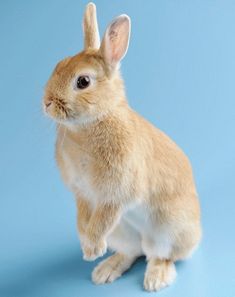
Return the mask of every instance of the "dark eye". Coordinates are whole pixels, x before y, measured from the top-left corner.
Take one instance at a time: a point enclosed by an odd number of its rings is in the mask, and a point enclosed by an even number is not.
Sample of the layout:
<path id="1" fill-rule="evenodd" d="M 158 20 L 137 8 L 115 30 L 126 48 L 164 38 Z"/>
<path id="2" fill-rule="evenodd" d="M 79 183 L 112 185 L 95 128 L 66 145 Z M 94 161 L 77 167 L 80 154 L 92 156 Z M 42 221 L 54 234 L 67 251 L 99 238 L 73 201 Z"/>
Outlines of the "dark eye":
<path id="1" fill-rule="evenodd" d="M 82 89 L 87 88 L 90 84 L 90 80 L 89 76 L 79 76 L 77 80 L 77 87 L 78 89 Z"/>

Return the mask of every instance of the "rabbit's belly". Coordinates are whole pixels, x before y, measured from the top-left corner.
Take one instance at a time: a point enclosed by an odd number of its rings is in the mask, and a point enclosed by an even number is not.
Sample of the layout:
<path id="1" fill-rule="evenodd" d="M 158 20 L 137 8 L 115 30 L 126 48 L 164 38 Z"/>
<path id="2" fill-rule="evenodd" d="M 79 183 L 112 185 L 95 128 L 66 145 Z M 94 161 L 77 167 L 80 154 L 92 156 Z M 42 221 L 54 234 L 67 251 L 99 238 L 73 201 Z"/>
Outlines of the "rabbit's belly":
<path id="1" fill-rule="evenodd" d="M 116 236 L 116 241 L 119 241 L 122 246 L 124 241 L 126 246 L 129 240 L 133 250 L 136 246 L 139 250 L 139 245 L 141 248 L 142 254 L 144 254 L 148 257 L 168 258 L 172 251 L 173 241 L 172 232 L 172 226 L 165 224 L 159 223 L 156 221 L 151 220 L 151 215 L 147 209 L 141 205 L 139 205 L 131 209 L 126 212 L 121 219 L 119 226 L 114 231 L 113 237 Z M 122 230 L 122 232 L 119 231 Z"/>
<path id="2" fill-rule="evenodd" d="M 151 217 L 149 211 L 141 204 L 136 206 L 126 211 L 123 216 L 122 219 L 124 221 L 134 228 L 137 231 L 141 234 L 143 233 L 150 232 L 152 233 L 153 228 L 154 228 L 152 220 L 149 218 Z"/>

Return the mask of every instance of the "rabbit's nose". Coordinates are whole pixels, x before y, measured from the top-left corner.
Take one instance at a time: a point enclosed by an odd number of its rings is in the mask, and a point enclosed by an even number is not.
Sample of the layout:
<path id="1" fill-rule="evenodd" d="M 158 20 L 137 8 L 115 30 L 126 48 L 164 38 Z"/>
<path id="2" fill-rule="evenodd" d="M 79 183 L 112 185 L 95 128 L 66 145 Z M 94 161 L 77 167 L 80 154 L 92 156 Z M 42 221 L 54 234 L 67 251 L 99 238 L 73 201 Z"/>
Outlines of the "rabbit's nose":
<path id="1" fill-rule="evenodd" d="M 47 108 L 52 104 L 51 100 L 50 102 L 46 102 L 45 105 L 46 109 Z"/>
<path id="2" fill-rule="evenodd" d="M 53 102 L 51 101 L 53 100 L 45 100 L 44 103 L 44 110 L 47 114 L 48 113 L 51 107 Z"/>
<path id="3" fill-rule="evenodd" d="M 48 109 L 51 105 L 53 100 L 51 99 L 53 98 L 48 97 L 50 98 L 46 98 L 44 101 L 45 110 L 46 109 Z"/>

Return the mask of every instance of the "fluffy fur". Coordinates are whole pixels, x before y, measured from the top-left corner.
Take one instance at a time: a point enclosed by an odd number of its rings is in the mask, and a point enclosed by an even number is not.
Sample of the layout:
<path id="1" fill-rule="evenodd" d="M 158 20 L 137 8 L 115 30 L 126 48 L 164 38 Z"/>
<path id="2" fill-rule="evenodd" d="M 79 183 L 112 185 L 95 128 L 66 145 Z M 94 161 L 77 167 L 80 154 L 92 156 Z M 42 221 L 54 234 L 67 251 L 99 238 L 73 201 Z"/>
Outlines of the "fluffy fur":
<path id="1" fill-rule="evenodd" d="M 92 275 L 93 281 L 98 284 L 113 281 L 129 268 L 136 258 L 142 255 L 146 256 L 148 263 L 145 275 L 144 288 L 150 291 L 158 290 L 172 283 L 176 275 L 174 262 L 187 257 L 198 244 L 201 236 L 200 217 L 200 210 L 191 167 L 188 159 L 172 140 L 132 110 L 128 105 L 125 95 L 124 85 L 119 70 L 119 62 L 124 56 L 128 47 L 130 28 L 130 20 L 128 16 L 122 15 L 114 20 L 107 29 L 100 46 L 95 6 L 92 2 L 87 6 L 84 18 L 84 51 L 72 57 L 66 58 L 57 65 L 45 88 L 44 107 L 47 114 L 57 121 L 56 159 L 64 181 L 75 194 L 78 212 L 78 227 L 84 259 L 93 260 L 103 255 L 108 247 L 116 253 L 97 266 Z M 90 86 L 82 90 L 76 89 L 76 80 L 79 75 L 88 75 L 91 80 Z"/>

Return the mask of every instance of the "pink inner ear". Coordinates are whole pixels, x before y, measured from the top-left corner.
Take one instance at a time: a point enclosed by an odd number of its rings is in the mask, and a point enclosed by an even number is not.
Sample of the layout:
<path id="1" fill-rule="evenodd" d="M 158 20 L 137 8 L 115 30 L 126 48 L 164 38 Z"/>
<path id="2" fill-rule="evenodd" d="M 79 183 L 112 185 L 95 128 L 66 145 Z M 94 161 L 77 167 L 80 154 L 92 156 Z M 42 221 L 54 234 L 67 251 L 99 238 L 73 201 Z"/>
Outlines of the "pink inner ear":
<path id="1" fill-rule="evenodd" d="M 111 61 L 116 63 L 120 61 L 125 54 L 127 49 L 129 36 L 129 24 L 127 20 L 125 19 L 118 19 L 110 26 L 108 34 L 109 42 L 108 40 L 109 45 L 111 60 Z"/>

